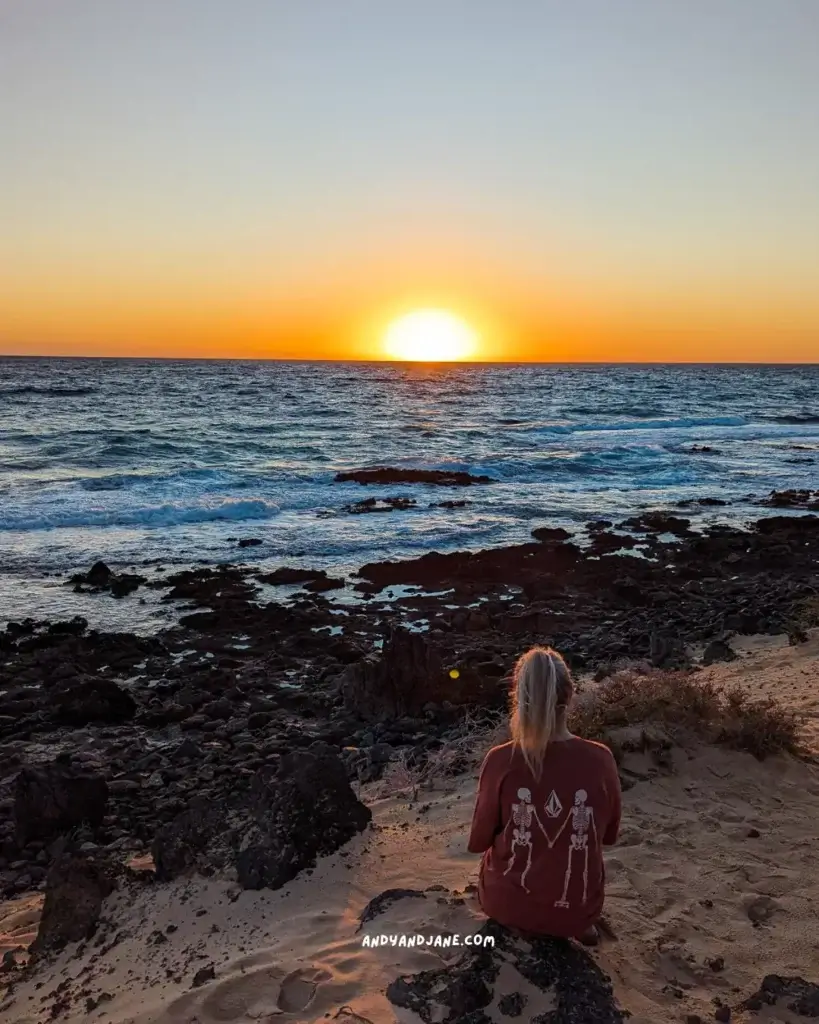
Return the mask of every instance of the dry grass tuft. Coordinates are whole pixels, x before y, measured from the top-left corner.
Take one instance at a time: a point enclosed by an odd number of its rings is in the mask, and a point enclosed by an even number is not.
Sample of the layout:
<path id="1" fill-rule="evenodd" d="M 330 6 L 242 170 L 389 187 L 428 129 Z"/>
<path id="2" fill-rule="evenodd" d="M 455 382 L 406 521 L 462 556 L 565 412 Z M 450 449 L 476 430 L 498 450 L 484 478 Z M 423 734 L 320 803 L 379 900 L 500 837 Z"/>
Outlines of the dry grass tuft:
<path id="1" fill-rule="evenodd" d="M 450 779 L 476 770 L 491 747 L 508 740 L 508 723 L 506 714 L 469 708 L 455 731 L 442 742 L 441 746 L 427 751 L 423 759 L 414 758 L 412 751 L 404 750 L 389 763 L 382 777 L 375 785 L 370 795 L 376 799 L 407 794 L 414 803 L 421 790 L 431 790 Z"/>
<path id="2" fill-rule="evenodd" d="M 609 745 L 619 761 L 627 748 L 621 748 L 617 730 L 645 730 L 646 743 L 651 746 L 650 727 L 659 728 L 668 739 L 678 741 L 695 738 L 750 753 L 761 760 L 768 756 L 785 753 L 810 760 L 811 756 L 801 739 L 802 722 L 799 716 L 770 700 L 756 700 L 739 687 L 724 689 L 709 681 L 700 681 L 695 672 L 650 670 L 643 672 L 625 669 L 603 680 L 599 685 L 578 694 L 569 723 L 574 734 Z M 406 795 L 413 804 L 422 790 L 432 790 L 456 776 L 476 771 L 490 747 L 509 740 L 508 717 L 504 712 L 468 710 L 458 728 L 437 747 L 427 750 L 422 757 L 410 750 L 404 750 L 387 765 L 382 778 L 369 789 L 368 796 L 372 799 Z"/>
<path id="3" fill-rule="evenodd" d="M 644 674 L 625 671 L 608 678 L 578 701 L 571 718 L 571 730 L 582 736 L 604 742 L 613 730 L 629 726 L 660 724 L 671 737 L 680 738 L 686 733 L 705 740 L 748 752 L 761 759 L 773 754 L 786 753 L 802 757 L 808 754 L 801 740 L 802 722 L 798 715 L 780 706 L 773 699 L 757 700 L 740 688 L 722 688 L 709 681 L 700 681 L 695 673 L 654 671 Z"/>

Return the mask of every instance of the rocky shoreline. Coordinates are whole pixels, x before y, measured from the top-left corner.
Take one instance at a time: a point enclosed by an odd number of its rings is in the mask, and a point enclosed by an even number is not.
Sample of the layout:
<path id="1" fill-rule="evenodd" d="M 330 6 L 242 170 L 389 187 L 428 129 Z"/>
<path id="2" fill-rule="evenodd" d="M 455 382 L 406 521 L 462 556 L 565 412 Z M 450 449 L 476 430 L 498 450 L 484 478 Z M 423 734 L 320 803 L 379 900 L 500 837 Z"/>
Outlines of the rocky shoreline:
<path id="1" fill-rule="evenodd" d="M 399 751 L 418 762 L 442 744 L 468 706 L 501 707 L 506 699 L 506 677 L 521 649 L 548 641 L 563 651 L 575 669 L 603 676 L 625 661 L 674 668 L 692 664 L 692 650 L 705 651 L 705 661 L 732 657 L 731 634 L 786 634 L 797 644 L 819 617 L 819 517 L 812 514 L 773 515 L 741 528 L 715 526 L 699 534 L 679 515 L 656 511 L 614 525 L 605 521 L 588 523 L 583 545 L 561 530 L 535 529 L 531 543 L 475 552 L 425 555 L 416 559 L 363 565 L 356 581 L 334 580 L 321 571 L 282 568 L 272 573 L 229 565 L 180 572 L 151 582 L 97 565 L 69 582 L 105 601 L 149 586 L 187 604 L 178 624 L 150 637 L 89 630 L 84 620 L 11 622 L 0 636 L 0 887 L 6 898 L 43 887 L 58 837 L 70 829 L 76 848 L 123 857 L 149 849 L 159 831 L 184 813 L 194 797 L 215 802 L 250 790 L 259 771 L 277 771 L 282 759 L 319 741 L 341 756 L 350 779 L 372 780 Z M 86 780 L 86 796 L 38 790 L 30 775 L 47 769 Z M 295 597 L 262 604 L 259 585 L 302 585 Z"/>

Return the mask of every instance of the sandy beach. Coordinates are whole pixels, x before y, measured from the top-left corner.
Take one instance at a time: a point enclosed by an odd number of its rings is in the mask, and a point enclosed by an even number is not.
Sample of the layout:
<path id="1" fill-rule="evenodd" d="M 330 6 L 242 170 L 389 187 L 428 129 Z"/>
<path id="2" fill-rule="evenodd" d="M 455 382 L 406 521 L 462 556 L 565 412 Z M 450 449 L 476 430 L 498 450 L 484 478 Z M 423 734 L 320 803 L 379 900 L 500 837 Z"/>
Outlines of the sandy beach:
<path id="1" fill-rule="evenodd" d="M 383 797 L 385 782 L 366 784 L 361 795 L 374 811 L 371 827 L 279 891 L 244 892 L 229 880 L 194 878 L 163 884 L 127 884 L 106 901 L 97 937 L 78 948 L 75 944 L 13 985 L 2 1003 L 3 1021 L 32 1024 L 55 1017 L 69 1024 L 89 1019 L 121 1024 L 209 1024 L 258 1021 L 418 1021 L 418 1016 L 389 1002 L 384 991 L 397 977 L 454 965 L 464 949 L 370 945 L 382 935 L 472 935 L 484 922 L 473 893 L 479 860 L 465 851 L 476 781 L 473 772 L 422 789 L 414 802 L 406 791 Z M 769 973 L 814 979 L 819 947 L 816 823 L 819 819 L 819 767 L 784 756 L 759 761 L 744 753 L 693 743 L 674 748 L 668 766 L 647 769 L 643 755 L 635 754 L 628 768 L 645 776 L 624 793 L 624 824 L 619 843 L 607 854 L 607 919 L 613 933 L 590 956 L 612 980 L 615 1002 L 637 1024 L 714 1019 L 720 1005 L 734 1006 L 734 1021 L 797 1021 L 783 1003 L 755 1012 L 736 1009 Z M 704 669 L 701 676 L 725 685 L 739 684 L 756 697 L 773 696 L 806 717 L 806 739 L 819 753 L 819 630 L 795 647 L 784 636 L 746 638 L 737 661 Z M 493 985 L 493 1002 L 484 1009 L 493 1022 L 505 1020 L 497 1002 L 515 992 L 525 997 L 524 1020 L 555 1008 L 554 994 L 532 985 L 515 970 L 514 959 L 500 952 L 504 964 Z M 28 896 L 5 903 L 0 922 L 4 950 L 26 945 L 34 935 L 40 897 Z M 417 890 L 394 901 L 362 926 L 358 922 L 369 901 L 388 889 Z"/>

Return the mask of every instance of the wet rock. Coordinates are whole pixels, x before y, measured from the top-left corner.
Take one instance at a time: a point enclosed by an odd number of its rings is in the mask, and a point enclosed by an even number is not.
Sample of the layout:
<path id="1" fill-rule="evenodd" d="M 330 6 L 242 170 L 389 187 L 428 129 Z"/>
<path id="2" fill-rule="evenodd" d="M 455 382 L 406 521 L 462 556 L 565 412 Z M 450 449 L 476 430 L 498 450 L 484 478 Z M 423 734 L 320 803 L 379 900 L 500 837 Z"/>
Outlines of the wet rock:
<path id="1" fill-rule="evenodd" d="M 74 616 L 70 620 L 51 623 L 47 626 L 47 632 L 53 635 L 68 635 L 79 636 L 87 630 L 88 626 L 88 620 L 81 616 Z"/>
<path id="2" fill-rule="evenodd" d="M 56 859 L 47 876 L 44 906 L 37 935 L 31 949 L 35 953 L 62 949 L 67 943 L 87 940 L 95 931 L 105 898 L 112 892 L 116 884 L 116 872 L 110 863 L 76 852 L 62 852 Z"/>
<path id="3" fill-rule="evenodd" d="M 621 535 L 602 530 L 591 533 L 592 543 L 590 549 L 593 554 L 598 555 L 610 553 L 625 549 L 631 549 L 637 546 L 639 542 L 637 538 L 630 536 Z"/>
<path id="4" fill-rule="evenodd" d="M 189 808 L 157 833 L 152 848 L 158 878 L 166 880 L 191 870 L 235 868 L 239 882 L 245 889 L 279 888 L 305 868 L 314 866 L 316 857 L 332 853 L 368 825 L 372 812 L 355 797 L 338 754 L 324 744 L 315 744 L 307 750 L 284 754 L 275 773 L 263 770 L 254 777 L 248 793 L 233 795 L 219 802 L 198 797 Z"/>
<path id="5" fill-rule="evenodd" d="M 338 473 L 334 478 L 336 482 L 356 482 L 362 484 L 380 484 L 385 485 L 414 483 L 444 486 L 468 486 L 474 484 L 486 484 L 494 482 L 491 477 L 459 471 L 426 470 L 380 467 Z"/>
<path id="6" fill-rule="evenodd" d="M 171 588 L 162 600 L 176 600 L 181 599 L 218 609 L 224 615 L 230 605 L 249 601 L 255 595 L 255 588 L 247 578 L 248 571 L 227 565 L 221 565 L 217 567 L 183 571 L 161 580 L 152 581 L 150 586 L 156 588 Z"/>
<path id="7" fill-rule="evenodd" d="M 382 513 L 387 512 L 408 510 L 417 506 L 416 500 L 408 497 L 388 497 L 383 499 L 369 498 L 344 506 L 342 511 L 352 514 Z"/>
<path id="8" fill-rule="evenodd" d="M 105 722 L 114 723 L 127 721 L 133 718 L 136 712 L 136 703 L 131 695 L 111 680 L 105 678 L 85 675 L 76 677 L 60 682 L 49 691 L 48 700 L 55 718 L 59 723 L 74 726 L 82 726 L 92 722 Z"/>
<path id="9" fill-rule="evenodd" d="M 17 776 L 14 793 L 15 838 L 21 847 L 33 839 L 50 839 L 69 829 L 85 823 L 95 827 L 101 823 L 107 811 L 108 787 L 104 779 L 96 774 L 78 771 L 69 766 L 57 762 L 41 767 L 24 767 Z"/>
<path id="10" fill-rule="evenodd" d="M 135 591 L 144 583 L 148 581 L 144 577 L 132 574 L 121 574 L 112 578 L 109 584 L 108 589 L 113 597 L 118 598 L 122 598 Z"/>
<path id="11" fill-rule="evenodd" d="M 102 561 L 95 562 L 87 573 L 76 574 L 70 578 L 68 582 L 74 585 L 75 590 L 95 592 L 106 591 L 110 592 L 114 597 L 121 598 L 137 589 L 141 585 L 146 582 L 146 578 L 138 575 L 125 573 L 116 574 Z"/>
<path id="12" fill-rule="evenodd" d="M 558 543 L 571 539 L 571 534 L 563 528 L 540 527 L 532 530 L 532 536 L 534 539 L 544 543 Z"/>
<path id="13" fill-rule="evenodd" d="M 797 489 L 772 491 L 768 497 L 758 503 L 771 507 L 807 509 L 813 511 L 819 511 L 819 490 Z"/>
<path id="14" fill-rule="evenodd" d="M 303 589 L 315 593 L 321 593 L 331 590 L 343 588 L 346 581 L 342 578 L 335 578 L 324 576 L 316 578 L 304 584 Z"/>
<path id="15" fill-rule="evenodd" d="M 312 581 L 327 578 L 327 574 L 322 570 L 315 570 L 286 567 L 281 567 L 271 572 L 258 574 L 256 578 L 261 582 L 271 585 L 290 585 L 301 584 Z"/>
<path id="16" fill-rule="evenodd" d="M 625 520 L 622 527 L 644 532 L 670 533 L 679 536 L 686 536 L 690 531 L 690 520 L 672 515 L 663 511 L 649 511 Z"/>
<path id="17" fill-rule="evenodd" d="M 113 574 L 109 567 L 102 561 L 97 561 L 84 576 L 80 575 L 74 578 L 74 582 L 83 582 L 95 587 L 102 587 L 108 584 Z"/>
<path id="18" fill-rule="evenodd" d="M 368 563 L 360 568 L 359 576 L 380 588 L 396 584 L 416 584 L 436 590 L 444 590 L 453 585 L 460 587 L 475 586 L 479 594 L 501 581 L 521 586 L 529 579 L 533 578 L 543 583 L 551 577 L 561 577 L 577 563 L 582 554 L 575 545 L 565 542 L 558 545 L 535 543 L 495 548 L 477 552 L 428 553 L 418 558 L 392 562 Z"/>
<path id="19" fill-rule="evenodd" d="M 243 538 L 238 541 L 238 548 L 245 548 L 262 545 L 263 541 L 258 538 Z"/>

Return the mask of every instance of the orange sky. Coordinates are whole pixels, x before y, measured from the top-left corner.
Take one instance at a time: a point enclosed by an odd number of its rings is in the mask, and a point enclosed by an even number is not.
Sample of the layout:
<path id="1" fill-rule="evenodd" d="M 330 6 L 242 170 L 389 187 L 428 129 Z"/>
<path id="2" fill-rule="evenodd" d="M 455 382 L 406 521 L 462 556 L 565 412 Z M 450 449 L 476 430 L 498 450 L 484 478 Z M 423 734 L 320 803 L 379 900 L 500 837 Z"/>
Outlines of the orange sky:
<path id="1" fill-rule="evenodd" d="M 6 288 L 0 296 L 0 351 L 9 354 L 56 354 L 196 357 L 354 359 L 384 358 L 383 333 L 390 320 L 413 308 L 435 306 L 455 311 L 477 330 L 481 339 L 477 358 L 489 361 L 711 361 L 810 362 L 818 359 L 819 303 L 814 294 L 769 294 L 760 286 L 746 296 L 743 288 L 682 287 L 674 291 L 638 289 L 611 275 L 572 277 L 564 270 L 544 271 L 541 280 L 522 259 L 520 267 L 478 262 L 474 253 L 444 253 L 438 248 L 440 267 L 413 254 L 399 260 L 354 253 L 348 266 L 312 264 L 306 273 L 277 281 L 250 265 L 245 274 L 200 266 L 130 274 L 126 263 L 103 269 L 65 265 L 42 268 L 42 273 L 5 274 Z"/>
<path id="2" fill-rule="evenodd" d="M 0 0 L 0 66 L 10 87 L 0 90 L 4 153 L 0 166 L 0 353 L 193 357 L 382 358 L 382 333 L 389 319 L 416 307 L 444 307 L 467 319 L 482 336 L 479 359 L 504 361 L 816 361 L 819 356 L 819 68 L 813 44 L 819 25 L 815 0 L 729 2 L 719 12 L 645 0 L 587 0 L 582 6 L 551 0 L 514 9 L 468 2 L 259 4 L 252 0 L 125 0 L 121 3 Z"/>

